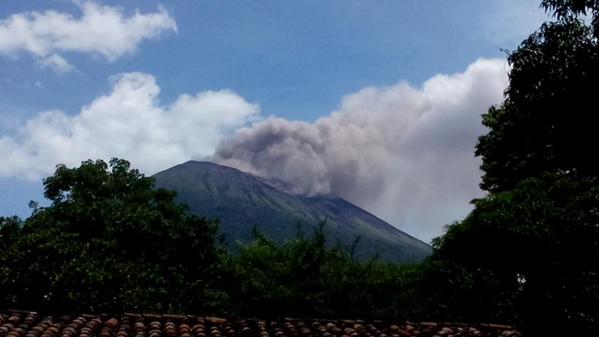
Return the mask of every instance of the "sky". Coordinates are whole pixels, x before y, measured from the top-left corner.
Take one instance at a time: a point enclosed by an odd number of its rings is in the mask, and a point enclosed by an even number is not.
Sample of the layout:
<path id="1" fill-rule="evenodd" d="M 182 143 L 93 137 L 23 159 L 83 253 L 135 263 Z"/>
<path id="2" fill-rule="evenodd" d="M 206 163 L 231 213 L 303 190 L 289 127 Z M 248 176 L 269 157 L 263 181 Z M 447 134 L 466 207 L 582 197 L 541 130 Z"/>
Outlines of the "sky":
<path id="1" fill-rule="evenodd" d="M 298 193 L 313 194 L 334 193 L 362 207 L 395 226 L 427 242 L 443 233 L 444 226 L 465 217 L 471 208 L 470 200 L 484 195 L 478 187 L 480 159 L 473 156 L 477 137 L 485 132 L 479 116 L 502 101 L 509 71 L 505 50 L 512 50 L 547 18 L 535 1 L 530 0 L 280 1 L 66 1 L 3 0 L 0 4 L 0 199 L 0 216 L 28 216 L 30 199 L 44 205 L 42 179 L 50 175 L 58 163 L 76 167 L 82 160 L 118 157 L 130 160 L 133 166 L 150 175 L 190 159 L 214 161 L 263 176 L 285 180 L 295 185 Z"/>

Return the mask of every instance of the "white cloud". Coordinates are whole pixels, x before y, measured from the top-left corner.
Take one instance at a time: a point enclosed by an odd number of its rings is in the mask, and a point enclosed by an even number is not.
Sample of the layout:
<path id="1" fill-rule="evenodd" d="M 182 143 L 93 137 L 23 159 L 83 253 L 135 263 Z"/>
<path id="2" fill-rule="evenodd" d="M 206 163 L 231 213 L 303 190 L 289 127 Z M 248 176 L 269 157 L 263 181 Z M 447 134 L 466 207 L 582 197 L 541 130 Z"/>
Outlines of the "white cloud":
<path id="1" fill-rule="evenodd" d="M 190 159 L 210 155 L 222 136 L 243 125 L 259 114 L 259 108 L 229 90 L 201 92 L 195 95 L 182 95 L 171 105 L 160 105 L 159 100 L 160 89 L 152 76 L 140 73 L 127 73 L 116 78 L 111 92 L 94 100 L 77 114 L 72 116 L 58 110 L 42 112 L 19 127 L 13 136 L 0 136 L 0 157 L 4 159 L 0 170 L 0 177 L 17 177 L 29 179 L 38 179 L 52 172 L 57 162 L 75 166 L 85 159 L 120 157 L 130 160 L 134 166 L 147 173 L 153 173 Z"/>
<path id="2" fill-rule="evenodd" d="M 403 82 L 391 87 L 378 88 L 374 87 L 366 88 L 344 98 L 338 110 L 312 123 L 270 118 L 240 130 L 219 144 L 214 160 L 267 177 L 273 177 L 292 183 L 298 187 L 300 192 L 337 194 L 369 210 L 414 235 L 427 240 L 441 233 L 441 226 L 465 216 L 470 208 L 469 201 L 482 193 L 478 187 L 480 161 L 473 153 L 477 137 L 485 132 L 479 117 L 492 105 L 501 102 L 507 83 L 507 66 L 504 60 L 480 60 L 471 64 L 465 72 L 452 75 L 438 75 L 425 82 L 420 89 Z"/>
<path id="3" fill-rule="evenodd" d="M 41 67 L 51 69 L 57 73 L 62 74 L 69 72 L 75 69 L 72 65 L 67 62 L 62 56 L 55 54 L 50 55 L 39 60 Z"/>
<path id="4" fill-rule="evenodd" d="M 113 61 L 125 55 L 134 53 L 143 40 L 154 38 L 167 31 L 176 31 L 177 27 L 174 19 L 161 6 L 157 12 L 143 14 L 137 11 L 128 17 L 121 8 L 102 5 L 92 1 L 84 1 L 78 5 L 82 13 L 80 17 L 75 17 L 68 13 L 51 10 L 40 12 L 36 11 L 14 14 L 0 21 L 0 53 L 7 55 L 14 55 L 20 52 L 29 52 L 40 59 L 40 64 L 48 66 L 59 71 L 66 71 L 71 69 L 69 63 L 59 54 L 66 52 L 88 53 L 102 56 L 108 60 Z"/>

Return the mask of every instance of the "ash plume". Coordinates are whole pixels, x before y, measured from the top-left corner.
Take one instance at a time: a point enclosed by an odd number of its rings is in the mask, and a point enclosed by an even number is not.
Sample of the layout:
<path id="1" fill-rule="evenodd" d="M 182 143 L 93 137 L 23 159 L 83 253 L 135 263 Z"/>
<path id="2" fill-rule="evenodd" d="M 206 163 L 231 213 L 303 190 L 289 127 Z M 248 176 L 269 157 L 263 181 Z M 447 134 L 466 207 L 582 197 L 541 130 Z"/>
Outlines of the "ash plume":
<path id="1" fill-rule="evenodd" d="M 507 66 L 504 60 L 479 59 L 463 72 L 451 75 L 436 75 L 417 88 L 405 82 L 389 87 L 368 87 L 343 98 L 337 110 L 311 123 L 271 117 L 240 129 L 219 143 L 212 160 L 268 178 L 275 178 L 290 183 L 295 193 L 310 194 L 336 194 L 371 211 L 407 231 L 426 240 L 441 233 L 442 225 L 458 220 L 468 213 L 470 200 L 481 195 L 478 185 L 480 177 L 479 160 L 473 153 L 478 136 L 485 132 L 479 118 L 490 106 L 501 102 L 507 83 Z"/>

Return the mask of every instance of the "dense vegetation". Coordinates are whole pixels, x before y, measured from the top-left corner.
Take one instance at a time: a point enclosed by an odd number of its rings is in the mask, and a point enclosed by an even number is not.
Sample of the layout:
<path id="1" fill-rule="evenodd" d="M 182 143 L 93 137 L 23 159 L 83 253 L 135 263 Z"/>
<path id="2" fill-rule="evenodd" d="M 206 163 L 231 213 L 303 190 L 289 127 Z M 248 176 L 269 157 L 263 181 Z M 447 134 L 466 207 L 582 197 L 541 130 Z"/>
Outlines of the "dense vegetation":
<path id="1" fill-rule="evenodd" d="M 213 290 L 219 274 L 212 271 L 220 257 L 218 243 L 215 239 L 217 224 L 186 213 L 183 207 L 173 203 L 174 193 L 166 190 L 153 190 L 153 180 L 129 168 L 129 163 L 123 160 L 112 160 L 109 167 L 104 161 L 88 161 L 73 169 L 59 166 L 54 175 L 44 180 L 45 196 L 53 202 L 49 207 L 35 209 L 31 217 L 22 222 L 15 218 L 1 219 L 0 286 L 1 301 L 4 305 L 51 310 L 115 311 L 126 310 L 153 310 L 157 311 L 204 310 L 217 295 Z"/>
<path id="2" fill-rule="evenodd" d="M 475 210 L 464 220 L 449 226 L 447 233 L 435 242 L 436 251 L 434 260 L 458 264 L 473 282 L 468 286 L 478 292 L 492 284 L 488 293 L 482 293 L 479 315 L 510 319 L 534 335 L 576 335 L 591 335 L 599 330 L 599 167 L 594 157 L 599 140 L 597 130 L 598 112 L 595 97 L 599 75 L 599 2 L 595 0 L 543 0 L 541 6 L 554 15 L 555 20 L 544 24 L 508 56 L 512 68 L 505 101 L 499 106 L 491 108 L 483 117 L 483 123 L 490 131 L 479 139 L 475 154 L 482 157 L 483 178 L 481 187 L 490 193 L 484 198 L 474 201 Z M 460 296 L 454 296 L 453 308 L 460 314 L 468 304 L 460 301 Z M 453 285 L 446 283 L 440 286 L 450 290 Z"/>
<path id="3" fill-rule="evenodd" d="M 407 294 L 404 290 L 405 277 L 415 270 L 410 265 L 402 266 L 377 261 L 376 256 L 367 261 L 357 260 L 354 256 L 356 246 L 328 248 L 326 236 L 326 225 L 322 224 L 307 235 L 300 230 L 295 239 L 283 245 L 277 245 L 272 241 L 258 233 L 257 239 L 253 244 L 242 247 L 241 254 L 234 259 L 235 276 L 239 283 L 236 291 L 232 292 L 232 302 L 238 305 L 240 310 L 248 314 L 267 316 L 274 316 L 278 315 L 332 317 L 394 318 L 405 317 L 409 310 Z"/>
<path id="4" fill-rule="evenodd" d="M 593 155 L 597 146 L 597 106 L 594 95 L 599 77 L 599 2 L 595 0 L 544 0 L 541 5 L 555 16 L 510 54 L 510 83 L 504 103 L 489 110 L 482 119 L 489 132 L 481 137 L 475 151 L 482 159 L 483 178 L 481 186 L 489 194 L 473 202 L 474 210 L 462 221 L 449 225 L 446 234 L 434 240 L 435 254 L 422 265 L 395 265 L 354 259 L 354 248 L 326 245 L 326 225 L 311 233 L 302 233 L 287 243 L 279 246 L 258 232 L 255 243 L 241 247 L 239 255 L 228 255 L 218 241 L 215 222 L 193 216 L 173 201 L 173 192 L 153 188 L 151 179 L 130 168 L 124 160 L 85 162 L 78 168 L 59 167 L 54 175 L 44 180 L 45 194 L 53 203 L 48 207 L 35 208 L 31 217 L 23 221 L 17 218 L 0 218 L 0 299 L 3 305 L 45 310 L 120 311 L 126 310 L 216 313 L 220 314 L 317 316 L 506 322 L 516 324 L 530 335 L 598 335 L 599 320 L 599 168 Z"/>

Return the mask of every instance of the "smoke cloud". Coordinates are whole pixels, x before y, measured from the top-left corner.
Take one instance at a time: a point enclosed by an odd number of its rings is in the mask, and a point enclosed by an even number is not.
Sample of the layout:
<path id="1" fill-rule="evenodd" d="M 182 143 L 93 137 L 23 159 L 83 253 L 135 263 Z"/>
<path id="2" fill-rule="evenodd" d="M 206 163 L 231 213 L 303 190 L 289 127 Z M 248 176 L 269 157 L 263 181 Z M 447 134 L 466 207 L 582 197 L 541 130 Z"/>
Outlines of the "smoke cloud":
<path id="1" fill-rule="evenodd" d="M 478 186 L 481 173 L 479 169 L 480 161 L 473 153 L 478 136 L 485 132 L 479 118 L 490 106 L 501 102 L 508 81 L 507 76 L 508 70 L 505 60 L 493 59 L 480 59 L 473 63 L 462 73 L 434 76 L 418 88 L 405 82 L 389 87 L 369 87 L 343 98 L 338 109 L 327 116 L 310 123 L 271 117 L 240 129 L 233 135 L 220 142 L 213 157 L 215 161 L 269 178 L 276 178 L 295 185 L 294 193 L 319 194 L 333 193 L 361 206 L 402 229 L 426 241 L 440 234 L 442 226 L 464 217 L 470 209 L 469 200 L 483 195 Z"/>

